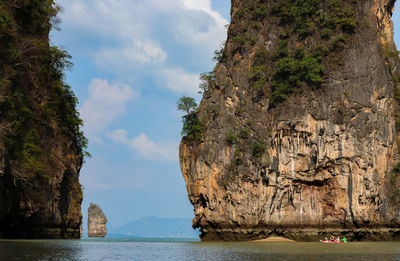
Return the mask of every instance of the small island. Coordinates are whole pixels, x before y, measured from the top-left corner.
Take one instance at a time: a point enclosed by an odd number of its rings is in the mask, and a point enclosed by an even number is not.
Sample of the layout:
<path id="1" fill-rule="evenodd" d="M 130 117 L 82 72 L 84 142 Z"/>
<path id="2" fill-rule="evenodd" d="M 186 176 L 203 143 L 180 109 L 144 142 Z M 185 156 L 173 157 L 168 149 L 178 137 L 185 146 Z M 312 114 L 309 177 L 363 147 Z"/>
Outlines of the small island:
<path id="1" fill-rule="evenodd" d="M 91 203 L 88 209 L 88 236 L 91 237 L 105 237 L 107 233 L 106 222 L 107 224 L 107 219 L 101 208 L 98 205 Z"/>

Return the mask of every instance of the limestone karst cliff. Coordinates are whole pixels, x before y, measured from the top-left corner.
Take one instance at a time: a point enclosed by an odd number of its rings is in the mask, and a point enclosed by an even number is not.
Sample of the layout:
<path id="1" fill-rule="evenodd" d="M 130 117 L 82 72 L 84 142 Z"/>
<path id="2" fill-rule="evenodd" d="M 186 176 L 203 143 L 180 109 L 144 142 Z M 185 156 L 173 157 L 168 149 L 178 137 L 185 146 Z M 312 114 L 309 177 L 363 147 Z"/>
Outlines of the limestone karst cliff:
<path id="1" fill-rule="evenodd" d="M 42 1 L 36 0 L 28 1 L 17 0 L 13 1 L 0 1 L 0 238 L 80 238 L 82 189 L 79 180 L 79 172 L 82 165 L 86 140 L 80 129 L 81 121 L 75 107 L 77 100 L 69 86 L 64 83 L 64 69 L 70 66 L 68 54 L 56 47 L 49 44 L 49 33 L 52 27 L 57 24 L 56 14 L 59 9 L 52 1 Z"/>
<path id="2" fill-rule="evenodd" d="M 91 237 L 105 237 L 107 233 L 106 222 L 107 224 L 107 219 L 102 210 L 98 205 L 90 203 L 90 205 L 88 209 L 88 236 Z"/>
<path id="3" fill-rule="evenodd" d="M 201 140 L 183 137 L 180 146 L 180 164 L 190 200 L 194 207 L 193 226 L 201 229 L 202 240 L 245 240 L 263 238 L 274 234 L 298 240 L 316 240 L 328 233 L 346 235 L 353 240 L 400 239 L 399 184 L 400 161 L 398 149 L 400 114 L 398 102 L 400 98 L 398 53 L 394 44 L 391 18 L 395 0 L 232 0 L 231 17 L 226 44 L 212 73 L 197 112 L 204 129 Z"/>

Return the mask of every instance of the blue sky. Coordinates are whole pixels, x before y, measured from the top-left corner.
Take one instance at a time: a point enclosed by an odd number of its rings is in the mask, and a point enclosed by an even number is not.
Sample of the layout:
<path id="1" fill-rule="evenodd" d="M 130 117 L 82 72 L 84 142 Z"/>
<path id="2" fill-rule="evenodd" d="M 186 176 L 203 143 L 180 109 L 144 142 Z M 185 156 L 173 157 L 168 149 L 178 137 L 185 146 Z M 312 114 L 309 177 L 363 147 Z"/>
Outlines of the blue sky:
<path id="1" fill-rule="evenodd" d="M 214 65 L 212 59 L 214 50 L 218 49 L 226 37 L 225 25 L 229 22 L 230 0 L 57 0 L 64 9 L 60 15 L 61 21 L 61 31 L 52 31 L 52 44 L 61 46 L 72 55 L 73 69 L 67 72 L 66 80 L 80 100 L 79 110 L 85 123 L 84 131 L 89 139 L 89 151 L 92 155 L 82 167 L 80 180 L 84 187 L 84 199 L 82 207 L 85 222 L 88 206 L 92 201 L 102 207 L 109 221 L 109 225 L 120 226 L 128 222 L 147 216 L 193 218 L 193 209 L 188 199 L 184 182 L 180 172 L 178 160 L 178 145 L 180 140 L 181 118 L 182 114 L 176 110 L 176 102 L 182 94 L 192 96 L 199 100 L 198 89 L 199 73 L 211 71 Z M 395 23 L 395 39 L 399 46 L 399 33 L 396 24 L 400 24 L 398 4 L 393 19 Z"/>
<path id="2" fill-rule="evenodd" d="M 193 218 L 193 209 L 188 199 L 184 182 L 179 169 L 178 154 L 182 114 L 176 110 L 176 102 L 181 95 L 189 95 L 201 99 L 198 93 L 199 73 L 211 71 L 214 65 L 212 59 L 213 53 L 226 38 L 226 24 L 228 24 L 230 2 L 226 0 L 209 1 L 205 0 L 61 0 L 57 1 L 64 9 L 60 15 L 61 21 L 61 31 L 52 31 L 52 43 L 63 47 L 72 55 L 73 69 L 67 73 L 66 81 L 72 88 L 80 101 L 79 110 L 85 123 L 84 131 L 90 142 L 88 149 L 93 158 L 88 158 L 81 171 L 81 182 L 85 188 L 82 208 L 85 222 L 88 205 L 92 202 L 102 206 L 111 226 L 120 226 L 128 222 L 147 216 Z"/>

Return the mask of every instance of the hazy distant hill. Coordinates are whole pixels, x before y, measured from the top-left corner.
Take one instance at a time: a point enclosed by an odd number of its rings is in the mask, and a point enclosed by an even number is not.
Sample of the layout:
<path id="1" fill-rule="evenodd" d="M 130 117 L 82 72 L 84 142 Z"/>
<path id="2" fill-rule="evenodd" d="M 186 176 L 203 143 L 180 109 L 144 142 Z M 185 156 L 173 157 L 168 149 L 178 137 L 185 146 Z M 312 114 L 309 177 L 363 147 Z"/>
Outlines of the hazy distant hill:
<path id="1" fill-rule="evenodd" d="M 147 217 L 128 223 L 120 227 L 113 228 L 109 228 L 108 237 L 119 236 L 140 237 L 149 238 L 197 238 L 199 233 L 192 228 L 192 219 L 176 218 L 166 218 L 150 217 Z"/>

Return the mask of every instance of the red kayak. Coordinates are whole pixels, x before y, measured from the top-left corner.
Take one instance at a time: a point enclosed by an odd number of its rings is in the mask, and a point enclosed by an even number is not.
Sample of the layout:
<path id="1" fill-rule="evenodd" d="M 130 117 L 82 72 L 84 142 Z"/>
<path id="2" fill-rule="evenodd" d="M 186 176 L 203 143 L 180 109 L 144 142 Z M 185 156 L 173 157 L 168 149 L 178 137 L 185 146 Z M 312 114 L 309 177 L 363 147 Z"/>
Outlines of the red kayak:
<path id="1" fill-rule="evenodd" d="M 321 243 L 348 243 L 344 241 L 329 240 L 320 240 Z"/>

